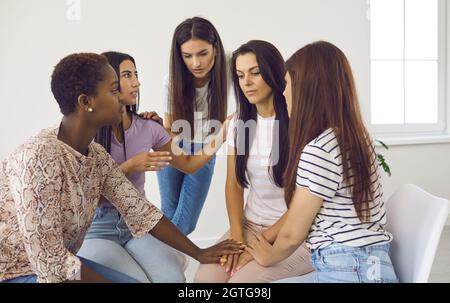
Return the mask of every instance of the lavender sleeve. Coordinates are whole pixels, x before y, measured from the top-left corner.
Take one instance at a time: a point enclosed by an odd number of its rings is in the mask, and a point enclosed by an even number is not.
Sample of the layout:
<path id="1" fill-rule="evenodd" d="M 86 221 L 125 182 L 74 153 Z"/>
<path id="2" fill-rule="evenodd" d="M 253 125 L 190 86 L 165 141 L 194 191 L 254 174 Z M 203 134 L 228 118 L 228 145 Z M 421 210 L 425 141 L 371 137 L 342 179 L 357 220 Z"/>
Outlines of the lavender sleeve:
<path id="1" fill-rule="evenodd" d="M 148 121 L 147 125 L 150 128 L 149 131 L 152 135 L 152 149 L 156 149 L 160 148 L 169 142 L 171 139 L 170 135 L 168 133 L 165 128 L 158 123 L 153 121 Z"/>

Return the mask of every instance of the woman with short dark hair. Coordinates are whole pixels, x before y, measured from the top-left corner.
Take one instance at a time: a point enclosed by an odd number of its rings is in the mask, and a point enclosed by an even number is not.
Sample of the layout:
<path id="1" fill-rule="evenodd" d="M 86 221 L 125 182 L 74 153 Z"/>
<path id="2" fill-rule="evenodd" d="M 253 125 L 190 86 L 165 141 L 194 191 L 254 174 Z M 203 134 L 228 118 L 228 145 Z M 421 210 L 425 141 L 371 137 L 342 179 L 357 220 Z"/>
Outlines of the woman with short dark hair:
<path id="1" fill-rule="evenodd" d="M 152 204 L 146 200 L 125 176 L 119 167 L 103 147 L 92 141 L 100 127 L 119 123 L 125 108 L 119 101 L 119 85 L 117 75 L 104 56 L 90 53 L 68 55 L 58 63 L 53 71 L 51 83 L 52 92 L 64 116 L 59 126 L 44 130 L 24 143 L 0 165 L 0 248 L 0 281 L 15 282 L 58 282 L 79 280 L 83 282 L 96 281 L 130 282 L 135 280 L 116 272 L 116 276 L 107 274 L 76 256 L 93 218 L 100 196 L 104 196 L 118 209 L 134 236 L 139 237 L 150 232 L 156 238 L 204 263 L 219 261 L 221 255 L 228 252 L 239 252 L 240 245 L 230 241 L 208 249 L 200 249 L 187 238 Z"/>

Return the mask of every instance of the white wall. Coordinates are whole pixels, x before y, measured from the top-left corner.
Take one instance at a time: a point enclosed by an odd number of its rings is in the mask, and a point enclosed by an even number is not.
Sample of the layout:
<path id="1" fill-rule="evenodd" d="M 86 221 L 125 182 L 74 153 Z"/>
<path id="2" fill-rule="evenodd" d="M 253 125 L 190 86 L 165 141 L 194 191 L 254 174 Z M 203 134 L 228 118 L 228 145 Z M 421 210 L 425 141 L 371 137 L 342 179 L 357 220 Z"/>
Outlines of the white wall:
<path id="1" fill-rule="evenodd" d="M 425 190 L 438 196 L 450 199 L 450 180 L 449 176 L 450 168 L 450 144 L 431 144 L 427 145 L 392 146 L 388 151 L 378 148 L 378 152 L 385 154 L 386 160 L 390 165 L 392 173 L 392 177 L 388 177 L 387 174 L 383 174 L 383 183 L 385 195 L 388 198 L 400 185 L 408 183 L 417 184 Z"/>
<path id="2" fill-rule="evenodd" d="M 391 146 L 389 150 L 377 148 L 377 151 L 385 155 L 387 163 L 390 165 L 392 176 L 390 177 L 383 173 L 383 186 L 385 198 L 388 198 L 400 185 L 409 183 L 415 184 L 427 191 L 437 196 L 450 199 L 450 144 L 429 144 L 425 145 L 417 145 Z M 450 216 L 446 224 L 450 226 Z"/>
<path id="3" fill-rule="evenodd" d="M 1 0 L 0 6 L 0 101 L 3 109 L 0 121 L 0 159 L 6 157 L 21 142 L 41 129 L 58 122 L 61 116 L 50 92 L 50 75 L 53 67 L 61 58 L 70 53 L 85 51 L 99 52 L 110 50 L 128 52 L 136 58 L 141 80 L 141 109 L 162 111 L 162 81 L 168 70 L 168 58 L 172 33 L 177 24 L 189 17 L 196 15 L 204 16 L 213 22 L 221 35 L 226 51 L 231 52 L 241 44 L 251 39 L 262 39 L 274 43 L 286 58 L 300 47 L 315 40 L 324 39 L 337 44 L 348 56 L 353 67 L 364 114 L 368 114 L 369 84 L 369 22 L 366 17 L 368 8 L 366 0 L 285 0 L 278 1 L 260 0 L 239 0 L 219 1 L 197 0 L 169 0 L 164 2 L 129 0 L 68 0 L 69 3 L 79 2 L 81 10 L 80 21 L 70 21 L 67 17 L 68 9 L 73 9 L 73 4 L 66 5 L 66 0 Z M 431 145 L 393 148 L 387 156 L 395 176 L 385 181 L 389 193 L 400 184 L 411 181 L 423 186 L 432 192 L 450 198 L 450 191 L 445 183 L 450 162 L 445 156 L 449 151 L 450 145 Z M 226 230 L 228 225 L 224 201 L 225 157 L 218 157 L 211 189 L 197 228 L 192 237 L 198 239 L 218 236 Z M 155 175 L 149 174 L 146 189 L 150 200 L 159 206 L 159 194 Z M 419 170 L 411 170 L 413 163 L 422 166 Z M 430 153 L 435 154 L 431 162 L 427 160 Z M 235 108 L 230 98 L 230 112 Z M 431 173 L 424 175 L 425 170 Z"/>

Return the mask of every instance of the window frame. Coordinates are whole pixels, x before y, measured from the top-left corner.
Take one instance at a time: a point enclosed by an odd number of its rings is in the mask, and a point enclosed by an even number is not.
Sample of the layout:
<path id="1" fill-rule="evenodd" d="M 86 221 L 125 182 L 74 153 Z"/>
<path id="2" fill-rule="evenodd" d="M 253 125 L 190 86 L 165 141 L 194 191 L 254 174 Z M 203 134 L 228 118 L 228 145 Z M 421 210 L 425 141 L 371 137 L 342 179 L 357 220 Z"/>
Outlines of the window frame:
<path id="1" fill-rule="evenodd" d="M 450 121 L 450 114 L 446 111 L 449 106 L 447 96 L 446 88 L 450 83 L 447 77 L 447 41 L 450 41 L 449 35 L 450 31 L 447 27 L 447 18 L 450 14 L 450 6 L 447 5 L 445 0 L 438 0 L 438 91 L 438 122 L 430 124 L 371 124 L 372 104 L 370 99 L 369 112 L 369 130 L 374 136 L 392 142 L 392 144 L 399 144 L 408 139 L 413 143 L 427 143 L 431 141 L 436 141 L 450 142 L 450 135 L 448 131 L 448 121 Z M 381 60 L 372 60 L 372 56 L 370 56 L 370 69 L 373 61 L 383 61 Z M 409 60 L 403 59 L 405 62 Z M 369 95 L 371 98 L 371 90 Z"/>

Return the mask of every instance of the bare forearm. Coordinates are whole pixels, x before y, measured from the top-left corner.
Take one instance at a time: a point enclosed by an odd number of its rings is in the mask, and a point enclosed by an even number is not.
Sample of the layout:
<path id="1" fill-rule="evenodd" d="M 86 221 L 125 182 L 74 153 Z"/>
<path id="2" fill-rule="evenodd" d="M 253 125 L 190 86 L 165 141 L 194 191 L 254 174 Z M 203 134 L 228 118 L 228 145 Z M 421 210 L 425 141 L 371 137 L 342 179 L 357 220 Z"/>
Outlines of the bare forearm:
<path id="1" fill-rule="evenodd" d="M 190 174 L 194 173 L 206 164 L 212 157 L 214 153 L 203 153 L 203 149 L 193 155 L 187 155 L 185 156 L 185 160 L 183 164 L 180 168 L 183 172 Z"/>
<path id="2" fill-rule="evenodd" d="M 198 255 L 200 249 L 191 241 L 187 237 L 181 233 L 177 227 L 169 220 L 164 216 L 163 216 L 160 221 L 156 224 L 150 232 L 150 234 L 159 240 L 176 249 L 196 259 Z"/>
<path id="3" fill-rule="evenodd" d="M 280 232 L 281 228 L 285 222 L 287 217 L 287 212 L 285 212 L 281 218 L 277 220 L 278 221 L 269 228 L 263 232 L 263 235 L 268 242 L 272 244 L 274 243 L 276 239 L 279 232 Z"/>
<path id="4" fill-rule="evenodd" d="M 275 241 L 273 245 L 273 250 L 271 256 L 271 264 L 275 264 L 285 259 L 295 252 L 296 249 L 300 246 L 303 241 L 304 240 L 298 241 L 296 240 L 291 237 L 287 236 L 284 236 L 280 235 Z"/>
<path id="5" fill-rule="evenodd" d="M 244 207 L 243 193 L 240 193 L 240 190 L 227 187 L 226 190 L 226 202 L 229 221 L 230 225 L 230 230 L 231 236 L 234 240 L 244 241 L 243 222 L 244 217 L 243 214 L 243 205 Z"/>
<path id="6" fill-rule="evenodd" d="M 308 231 L 307 224 L 299 224 L 302 226 L 294 226 L 290 224 L 293 220 L 288 218 L 291 221 L 286 222 L 280 231 L 273 245 L 273 250 L 271 256 L 271 265 L 279 262 L 290 256 L 305 240 L 307 237 L 309 232 Z"/>
<path id="7" fill-rule="evenodd" d="M 220 134 L 213 136 L 211 141 L 207 144 L 200 150 L 195 153 L 196 154 L 186 156 L 185 170 L 191 173 L 195 173 L 199 169 L 205 165 L 220 148 L 224 141 L 224 137 Z"/>

